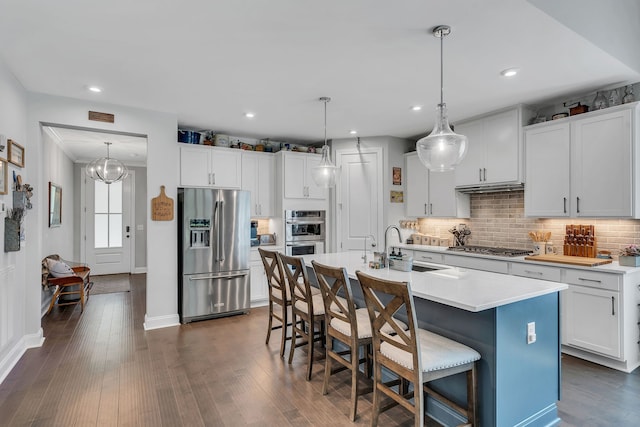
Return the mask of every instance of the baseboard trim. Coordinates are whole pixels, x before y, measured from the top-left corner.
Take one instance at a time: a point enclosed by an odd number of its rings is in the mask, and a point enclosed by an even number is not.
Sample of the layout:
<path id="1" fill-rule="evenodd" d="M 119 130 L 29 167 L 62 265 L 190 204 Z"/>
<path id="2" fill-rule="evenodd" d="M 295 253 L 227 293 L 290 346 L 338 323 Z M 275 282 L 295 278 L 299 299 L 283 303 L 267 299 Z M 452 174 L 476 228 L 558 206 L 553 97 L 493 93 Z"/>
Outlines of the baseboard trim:
<path id="1" fill-rule="evenodd" d="M 165 316 L 159 316 L 151 317 L 145 314 L 145 320 L 143 325 L 145 330 L 150 330 L 176 326 L 180 326 L 179 318 L 178 314 L 167 315 Z"/>
<path id="2" fill-rule="evenodd" d="M 251 301 L 251 305 L 250 303 L 251 308 L 256 308 L 260 307 L 267 306 L 269 302 L 268 299 L 260 299 L 262 300 Z"/>
<path id="3" fill-rule="evenodd" d="M 134 268 L 134 270 L 132 274 L 143 274 L 147 273 L 147 267 L 136 267 L 138 268 Z"/>
<path id="4" fill-rule="evenodd" d="M 25 335 L 19 340 L 16 343 L 6 356 L 0 363 L 0 385 L 2 383 L 18 362 L 27 349 L 34 348 L 42 346 L 44 339 L 42 327 L 38 332 L 34 334 Z"/>

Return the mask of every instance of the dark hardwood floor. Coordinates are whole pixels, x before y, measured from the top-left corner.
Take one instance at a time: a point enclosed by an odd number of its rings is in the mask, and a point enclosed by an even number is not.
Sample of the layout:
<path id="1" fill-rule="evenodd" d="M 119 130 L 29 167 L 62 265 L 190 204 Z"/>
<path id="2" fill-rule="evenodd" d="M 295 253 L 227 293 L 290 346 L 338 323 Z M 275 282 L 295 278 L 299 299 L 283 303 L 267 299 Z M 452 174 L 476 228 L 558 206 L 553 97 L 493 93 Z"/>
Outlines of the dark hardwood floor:
<path id="1" fill-rule="evenodd" d="M 46 339 L 42 348 L 28 350 L 0 387 L 0 426 L 337 426 L 370 425 L 371 395 L 359 401 L 356 423 L 349 422 L 349 373 L 345 371 L 332 377 L 329 395 L 321 396 L 323 361 L 316 362 L 311 383 L 304 380 L 306 358 L 299 348 L 292 366 L 278 357 L 280 332 L 273 332 L 270 345 L 264 346 L 267 312 L 265 308 L 255 309 L 248 315 L 235 316 L 146 332 L 142 328 L 145 311 L 145 275 L 131 276 L 131 292 L 116 293 L 91 296 L 82 315 L 79 306 L 56 307 L 42 320 Z M 563 360 L 563 399 L 559 404 L 563 426 L 636 426 L 640 417 L 640 373 L 625 374 L 565 356 Z M 381 416 L 380 426 L 410 426 L 413 421 L 403 408 L 394 408 Z"/>

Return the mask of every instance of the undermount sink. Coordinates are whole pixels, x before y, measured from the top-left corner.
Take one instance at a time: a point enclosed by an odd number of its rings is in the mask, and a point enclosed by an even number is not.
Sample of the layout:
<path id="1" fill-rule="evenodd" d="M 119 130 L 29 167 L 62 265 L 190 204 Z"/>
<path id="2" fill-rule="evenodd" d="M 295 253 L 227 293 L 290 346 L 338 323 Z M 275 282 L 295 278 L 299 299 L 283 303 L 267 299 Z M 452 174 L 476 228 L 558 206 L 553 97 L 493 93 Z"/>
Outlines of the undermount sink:
<path id="1" fill-rule="evenodd" d="M 414 271 L 421 272 L 433 271 L 436 270 L 440 270 L 440 268 L 423 266 L 414 264 L 412 267 L 413 272 Z"/>

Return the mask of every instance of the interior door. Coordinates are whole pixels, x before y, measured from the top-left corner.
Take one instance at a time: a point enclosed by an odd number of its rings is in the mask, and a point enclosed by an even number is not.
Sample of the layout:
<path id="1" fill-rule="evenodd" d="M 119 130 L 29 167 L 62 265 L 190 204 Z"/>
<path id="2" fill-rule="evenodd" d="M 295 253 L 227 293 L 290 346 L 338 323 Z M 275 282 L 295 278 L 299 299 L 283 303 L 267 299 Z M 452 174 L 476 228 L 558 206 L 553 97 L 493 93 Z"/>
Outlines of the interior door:
<path id="1" fill-rule="evenodd" d="M 336 189 L 337 205 L 337 221 L 338 251 L 364 251 L 365 236 L 373 235 L 377 244 L 374 248 L 371 238 L 367 239 L 367 251 L 379 251 L 383 249 L 380 243 L 383 210 L 382 201 L 382 154 L 381 149 L 363 149 L 359 152 L 355 151 L 338 152 L 337 163 L 341 168 L 340 179 Z"/>
<path id="2" fill-rule="evenodd" d="M 131 226 L 132 187 L 135 175 L 131 170 L 126 180 L 108 185 L 85 177 L 83 181 L 85 206 L 83 212 L 85 218 L 84 243 L 84 261 L 90 266 L 92 275 L 99 275 L 125 273 L 131 273 L 131 242 L 134 231 Z"/>

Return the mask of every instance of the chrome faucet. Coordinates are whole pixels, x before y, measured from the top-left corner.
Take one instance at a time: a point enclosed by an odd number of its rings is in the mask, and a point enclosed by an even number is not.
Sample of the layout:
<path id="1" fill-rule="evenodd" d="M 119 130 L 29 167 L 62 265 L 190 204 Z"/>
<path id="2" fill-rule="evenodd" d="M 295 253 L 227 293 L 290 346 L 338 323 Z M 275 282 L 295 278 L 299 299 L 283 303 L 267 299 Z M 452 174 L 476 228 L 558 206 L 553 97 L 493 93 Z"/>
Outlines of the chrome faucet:
<path id="1" fill-rule="evenodd" d="M 385 243 L 384 250 L 385 254 L 388 254 L 387 238 L 387 234 L 389 230 L 390 229 L 394 229 L 397 231 L 398 235 L 399 243 L 402 243 L 402 240 L 400 231 L 398 227 L 394 225 L 391 225 L 386 228 L 384 236 L 384 245 Z"/>
<path id="2" fill-rule="evenodd" d="M 371 234 L 364 237 L 364 252 L 362 257 L 361 257 L 364 263 L 366 264 L 367 262 L 367 238 L 371 238 L 372 242 L 371 244 L 374 248 L 376 245 L 375 237 Z"/>

